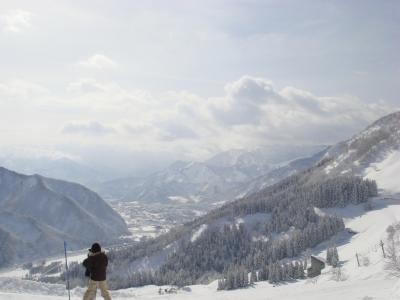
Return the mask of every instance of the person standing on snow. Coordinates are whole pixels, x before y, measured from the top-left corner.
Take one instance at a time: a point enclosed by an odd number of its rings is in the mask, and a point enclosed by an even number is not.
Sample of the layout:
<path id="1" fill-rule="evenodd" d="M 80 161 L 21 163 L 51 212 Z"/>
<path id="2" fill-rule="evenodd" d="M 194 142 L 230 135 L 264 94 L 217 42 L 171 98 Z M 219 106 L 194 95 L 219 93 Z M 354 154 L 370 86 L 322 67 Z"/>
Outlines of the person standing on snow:
<path id="1" fill-rule="evenodd" d="M 108 263 L 108 259 L 105 253 L 101 250 L 101 246 L 97 243 L 94 243 L 89 251 L 88 258 L 83 261 L 83 265 L 91 276 L 89 281 L 87 290 L 84 295 L 83 300 L 89 300 L 94 299 L 98 286 L 101 292 L 101 296 L 106 300 L 111 300 L 108 290 L 106 279 L 106 271 Z"/>

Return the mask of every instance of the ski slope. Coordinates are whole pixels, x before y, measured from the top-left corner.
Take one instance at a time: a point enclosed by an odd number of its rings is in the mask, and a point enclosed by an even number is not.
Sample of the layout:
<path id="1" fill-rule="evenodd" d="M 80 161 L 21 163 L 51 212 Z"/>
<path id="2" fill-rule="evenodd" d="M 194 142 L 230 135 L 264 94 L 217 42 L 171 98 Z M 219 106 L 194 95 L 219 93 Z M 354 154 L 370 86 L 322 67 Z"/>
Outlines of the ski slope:
<path id="1" fill-rule="evenodd" d="M 260 282 L 247 289 L 232 291 L 217 291 L 217 284 L 191 286 L 179 291 L 175 294 L 158 294 L 159 287 L 151 286 L 115 291 L 110 292 L 114 300 L 131 299 L 168 299 L 172 300 L 189 299 L 209 299 L 240 300 L 244 299 L 265 300 L 321 300 L 347 300 L 359 299 L 363 300 L 382 299 L 389 300 L 400 299 L 400 279 L 391 276 L 384 268 L 385 262 L 378 242 L 385 239 L 386 228 L 393 223 L 400 221 L 400 195 L 398 196 L 383 196 L 372 201 L 373 210 L 365 212 L 362 205 L 358 206 L 350 206 L 340 209 L 331 209 L 317 210 L 322 214 L 336 214 L 343 217 L 347 227 L 358 233 L 352 234 L 345 232 L 336 237 L 334 241 L 327 242 L 314 250 L 314 254 L 324 257 L 326 247 L 331 243 L 336 243 L 342 265 L 341 269 L 342 275 L 340 280 L 334 275 L 329 267 L 324 270 L 322 275 L 315 279 L 310 279 L 274 286 L 266 282 Z M 15 277 L 10 273 L 0 274 L 0 300 L 55 300 L 68 299 L 67 293 L 63 285 L 53 285 L 21 280 Z M 71 291 L 72 300 L 82 299 L 84 289 L 77 288 Z M 358 267 L 356 255 L 357 252 L 362 266 Z M 363 265 L 369 259 L 369 265 Z"/>
<path id="2" fill-rule="evenodd" d="M 377 181 L 379 187 L 387 191 L 391 192 L 396 193 L 400 192 L 400 186 L 398 177 L 400 173 L 400 151 L 393 151 L 388 154 L 386 158 L 382 161 L 378 163 L 371 164 L 370 167 L 365 170 L 365 177 Z"/>

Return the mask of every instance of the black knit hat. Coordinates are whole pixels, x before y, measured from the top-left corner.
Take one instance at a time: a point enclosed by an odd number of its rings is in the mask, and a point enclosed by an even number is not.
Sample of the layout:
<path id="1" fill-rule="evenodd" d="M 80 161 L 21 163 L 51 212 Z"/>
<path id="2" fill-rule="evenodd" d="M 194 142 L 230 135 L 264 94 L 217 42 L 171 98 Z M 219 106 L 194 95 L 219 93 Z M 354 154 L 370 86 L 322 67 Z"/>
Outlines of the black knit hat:
<path id="1" fill-rule="evenodd" d="M 90 252 L 95 253 L 101 252 L 101 247 L 98 243 L 94 243 L 89 250 Z"/>

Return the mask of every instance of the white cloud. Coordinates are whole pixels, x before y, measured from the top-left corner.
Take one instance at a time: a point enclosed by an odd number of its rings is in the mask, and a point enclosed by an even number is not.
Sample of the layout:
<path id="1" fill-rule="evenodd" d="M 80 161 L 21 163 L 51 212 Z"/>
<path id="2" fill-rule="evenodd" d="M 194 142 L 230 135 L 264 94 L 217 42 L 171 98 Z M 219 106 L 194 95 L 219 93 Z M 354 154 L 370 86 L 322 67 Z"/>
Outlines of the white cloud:
<path id="1" fill-rule="evenodd" d="M 275 100 L 279 97 L 274 90 L 273 83 L 270 81 L 261 78 L 257 78 L 249 76 L 243 76 L 238 80 L 234 82 L 226 84 L 225 89 L 226 93 L 230 98 L 241 101 L 244 101 L 255 104 L 260 104 L 271 101 Z"/>
<path id="2" fill-rule="evenodd" d="M 48 90 L 44 87 L 38 84 L 31 82 L 23 80 L 17 79 L 1 82 L 0 83 L 0 94 L 2 97 L 23 98 L 35 98 L 40 95 L 48 94 Z"/>
<path id="3" fill-rule="evenodd" d="M 67 88 L 69 92 L 80 94 L 79 93 L 85 94 L 92 93 L 105 93 L 114 91 L 120 89 L 118 85 L 111 83 L 102 83 L 92 78 L 82 78 L 78 80 L 69 84 Z"/>
<path id="4" fill-rule="evenodd" d="M 174 120 L 168 120 L 170 121 L 165 121 L 157 124 L 156 123 L 157 127 L 161 129 L 160 138 L 163 140 L 169 141 L 185 139 L 196 139 L 199 137 L 196 133 L 195 130 L 191 129 L 189 125 L 184 123 L 175 122 Z"/>
<path id="5" fill-rule="evenodd" d="M 0 82 L 0 113 L 2 109 L 7 115 L 7 108 L 19 107 L 20 108 L 30 108 L 34 109 L 40 106 L 49 108 L 54 106 L 55 102 L 52 93 L 48 89 L 41 85 L 36 83 L 18 79 L 14 79 Z"/>
<path id="6" fill-rule="evenodd" d="M 157 93 L 140 90 L 127 90 L 116 84 L 87 79 L 81 80 L 69 86 L 74 95 L 72 102 L 93 113 L 92 118 L 102 120 L 118 129 L 116 135 L 125 141 L 134 138 L 135 144 L 152 150 L 162 147 L 170 147 L 172 152 L 176 150 L 190 152 L 195 148 L 226 149 L 247 146 L 252 147 L 270 143 L 305 143 L 326 144 L 345 139 L 371 122 L 395 109 L 382 103 L 378 106 L 364 103 L 356 97 L 347 95 L 337 96 L 317 96 L 310 92 L 292 87 L 284 87 L 279 89 L 269 80 L 248 76 L 244 76 L 236 81 L 226 84 L 224 94 L 218 97 L 203 97 L 187 92 L 173 92 Z M 175 143 L 164 144 L 170 141 Z"/>
<path id="7" fill-rule="evenodd" d="M 215 118 L 223 123 L 232 125 L 249 124 L 258 124 L 264 117 L 264 109 L 267 104 L 273 104 L 280 105 L 283 100 L 279 94 L 274 89 L 272 82 L 258 78 L 247 76 L 243 76 L 242 78 L 225 86 L 225 97 L 217 99 L 209 106 Z"/>
<path id="8" fill-rule="evenodd" d="M 92 111 L 101 112 L 105 112 L 110 115 L 120 114 L 129 111 L 131 114 L 133 110 L 138 111 L 138 112 L 151 104 L 152 100 L 149 95 L 149 92 L 137 89 L 132 89 L 128 90 L 115 83 L 115 82 L 101 81 L 91 78 L 83 78 L 69 84 L 67 87 L 67 93 L 66 95 L 68 104 L 74 106 Z"/>
<path id="9" fill-rule="evenodd" d="M 219 151 L 233 148 L 254 147 L 269 144 L 330 144 L 347 138 L 378 118 L 397 109 L 382 102 L 374 105 L 363 102 L 356 97 L 347 95 L 331 96 L 318 96 L 308 91 L 292 87 L 277 88 L 270 80 L 245 76 L 227 84 L 219 97 L 203 97 L 192 93 L 175 91 L 159 92 L 125 88 L 113 82 L 90 79 L 80 79 L 68 85 L 66 93 L 60 96 L 54 95 L 51 91 L 25 81 L 13 81 L 0 84 L 0 117 L 4 119 L 4 124 L 19 126 L 21 122 L 8 118 L 19 108 L 28 107 L 21 132 L 27 128 L 35 128 L 39 121 L 46 130 L 42 138 L 55 143 L 67 139 L 69 143 L 84 143 L 88 145 L 109 143 L 119 147 L 141 151 L 156 152 L 160 150 L 179 156 L 202 158 Z M 10 137 L 14 139 L 20 138 L 10 133 Z M 86 120 L 90 121 L 71 121 L 71 119 Z M 60 127 L 64 136 L 59 137 Z M 37 128 L 38 133 L 43 128 Z"/>
<path id="10" fill-rule="evenodd" d="M 28 11 L 24 10 L 12 10 L 14 11 L 10 11 L 6 14 L 0 16 L 0 20 L 2 25 L 2 29 L 6 32 L 19 33 L 32 27 L 31 21 L 32 13 Z"/>
<path id="11" fill-rule="evenodd" d="M 112 127 L 104 125 L 96 121 L 72 121 L 68 123 L 62 128 L 62 133 L 69 134 L 78 134 L 91 135 L 100 136 L 108 134 L 115 133 L 115 129 Z"/>
<path id="12" fill-rule="evenodd" d="M 95 54 L 88 58 L 87 60 L 78 62 L 78 66 L 85 67 L 83 68 L 88 68 L 98 70 L 105 70 L 116 69 L 118 66 L 118 64 L 108 57 L 102 54 Z"/>
<path id="13" fill-rule="evenodd" d="M 378 118 L 396 109 L 383 103 L 378 106 L 365 103 L 356 97 L 347 95 L 323 97 L 317 96 L 310 92 L 291 87 L 285 87 L 279 90 L 268 80 L 245 76 L 225 87 L 225 95 L 210 102 L 209 108 L 216 122 L 219 122 L 222 129 L 225 134 L 225 142 L 230 141 L 237 144 L 241 139 L 244 144 L 256 145 L 263 143 L 333 143 L 346 138 Z"/>

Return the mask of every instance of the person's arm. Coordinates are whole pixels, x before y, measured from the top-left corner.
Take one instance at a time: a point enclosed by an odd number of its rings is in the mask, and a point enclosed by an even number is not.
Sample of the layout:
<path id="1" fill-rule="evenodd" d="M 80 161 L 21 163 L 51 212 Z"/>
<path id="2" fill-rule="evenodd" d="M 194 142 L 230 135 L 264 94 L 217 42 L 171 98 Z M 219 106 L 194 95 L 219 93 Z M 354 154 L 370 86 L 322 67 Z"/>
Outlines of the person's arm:
<path id="1" fill-rule="evenodd" d="M 106 254 L 105 256 L 105 265 L 107 268 L 108 264 L 108 258 Z"/>
<path id="2" fill-rule="evenodd" d="M 90 270 L 88 266 L 89 264 L 89 260 L 88 258 L 84 260 L 83 263 L 82 263 L 85 269 L 85 277 L 90 277 Z"/>
<path id="3" fill-rule="evenodd" d="M 83 261 L 83 265 L 86 269 L 90 270 L 92 266 L 92 259 L 89 257 L 87 258 Z"/>

